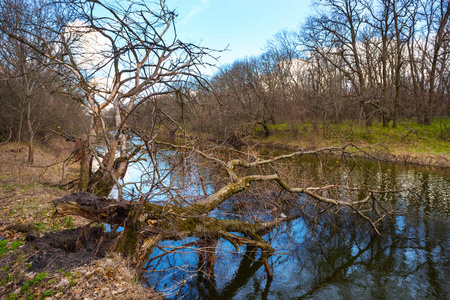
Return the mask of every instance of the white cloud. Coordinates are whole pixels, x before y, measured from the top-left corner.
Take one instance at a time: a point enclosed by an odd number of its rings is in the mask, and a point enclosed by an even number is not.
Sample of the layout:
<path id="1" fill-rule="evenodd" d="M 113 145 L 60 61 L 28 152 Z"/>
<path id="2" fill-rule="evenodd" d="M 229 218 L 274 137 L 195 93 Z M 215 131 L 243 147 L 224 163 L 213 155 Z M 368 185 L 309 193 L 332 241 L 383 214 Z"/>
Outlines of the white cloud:
<path id="1" fill-rule="evenodd" d="M 210 4 L 210 0 L 200 0 L 200 3 L 196 2 L 198 3 L 192 7 L 186 15 L 186 16 L 181 19 L 180 24 L 182 25 L 188 23 L 192 18 L 200 13 L 204 10 L 208 8 Z M 195 3 L 195 1 L 191 1 L 190 3 Z"/>
<path id="2" fill-rule="evenodd" d="M 93 71 L 107 60 L 110 55 L 111 46 L 110 41 L 99 32 L 88 27 L 86 23 L 78 20 L 67 25 L 65 35 L 75 56 L 74 58 L 79 66 L 87 71 Z"/>

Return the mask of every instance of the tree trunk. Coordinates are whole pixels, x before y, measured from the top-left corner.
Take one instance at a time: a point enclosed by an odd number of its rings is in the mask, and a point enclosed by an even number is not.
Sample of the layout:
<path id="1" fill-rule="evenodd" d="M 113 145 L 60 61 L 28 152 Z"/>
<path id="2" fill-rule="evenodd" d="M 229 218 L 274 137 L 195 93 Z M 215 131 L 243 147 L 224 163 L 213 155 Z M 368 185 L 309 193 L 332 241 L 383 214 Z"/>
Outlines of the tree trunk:
<path id="1" fill-rule="evenodd" d="M 114 187 L 115 181 L 112 174 L 106 168 L 100 167 L 91 177 L 88 182 L 86 191 L 100 197 L 108 197 Z"/>
<path id="2" fill-rule="evenodd" d="M 81 159 L 80 162 L 80 178 L 79 185 L 78 187 L 79 191 L 87 191 L 90 178 L 90 155 L 86 153 L 85 153 Z"/>
<path id="3" fill-rule="evenodd" d="M 271 133 L 270 130 L 270 129 L 267 125 L 267 121 L 262 121 L 264 122 L 260 122 L 260 123 L 262 126 L 265 132 L 265 137 L 269 137 Z"/>
<path id="4" fill-rule="evenodd" d="M 132 265 L 139 271 L 143 270 L 154 248 L 162 239 L 162 234 L 158 233 L 150 234 L 142 234 L 139 232 L 143 227 L 136 224 L 125 225 L 125 228 L 123 232 L 120 236 L 116 244 L 115 251 L 120 253 L 129 260 Z"/>
<path id="5" fill-rule="evenodd" d="M 79 191 L 87 191 L 91 175 L 92 160 L 92 156 L 87 140 L 82 140 L 78 138 L 72 138 L 75 142 L 75 147 L 76 155 L 74 161 L 80 161 L 80 174 L 78 188 Z"/>
<path id="6" fill-rule="evenodd" d="M 382 120 L 383 126 L 384 128 L 388 128 L 389 126 L 390 119 L 383 113 L 382 116 Z"/>
<path id="7" fill-rule="evenodd" d="M 363 108 L 365 119 L 365 123 L 366 127 L 371 127 L 372 125 L 372 118 L 369 104 L 365 103 L 363 103 Z"/>
<path id="8" fill-rule="evenodd" d="M 28 100 L 27 107 L 27 123 L 29 136 L 28 149 L 28 163 L 32 165 L 34 162 L 34 137 L 35 133 L 33 129 L 33 126 L 31 118 L 31 102 L 32 101 Z"/>
<path id="9" fill-rule="evenodd" d="M 32 165 L 34 164 L 34 133 L 32 132 L 30 132 L 30 136 L 28 146 L 28 163 Z"/>
<path id="10" fill-rule="evenodd" d="M 21 136 L 22 132 L 23 122 L 23 111 L 20 111 L 20 120 L 18 133 L 17 144 L 19 148 L 22 138 L 22 134 Z"/>
<path id="11" fill-rule="evenodd" d="M 91 176 L 89 181 L 87 187 L 86 191 L 101 197 L 108 197 L 117 181 L 119 178 L 123 178 L 127 170 L 128 162 L 128 157 L 119 157 L 113 161 L 112 169 L 102 166 L 100 166 L 98 170 Z"/>

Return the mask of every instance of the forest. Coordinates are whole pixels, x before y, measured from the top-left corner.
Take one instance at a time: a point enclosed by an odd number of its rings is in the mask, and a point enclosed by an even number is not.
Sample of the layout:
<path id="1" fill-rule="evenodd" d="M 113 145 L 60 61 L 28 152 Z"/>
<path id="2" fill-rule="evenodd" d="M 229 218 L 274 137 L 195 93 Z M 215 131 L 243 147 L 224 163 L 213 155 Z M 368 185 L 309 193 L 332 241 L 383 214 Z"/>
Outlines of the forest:
<path id="1" fill-rule="evenodd" d="M 433 154 L 445 168 L 449 166 L 450 111 L 450 1 L 420 0 L 318 0 L 304 23 L 294 30 L 284 30 L 268 39 L 262 55 L 240 59 L 229 65 L 220 65 L 217 59 L 225 49 L 212 49 L 205 45 L 181 41 L 177 35 L 178 13 L 170 8 L 170 1 L 44 0 L 1 0 L 0 8 L 0 143 L 7 154 L 24 152 L 19 170 L 41 170 L 41 177 L 54 167 L 61 194 L 45 201 L 52 209 L 52 219 L 76 215 L 90 221 L 81 228 L 75 244 L 63 246 L 73 252 L 86 248 L 91 236 L 100 235 L 94 247 L 98 250 L 110 241 L 109 251 L 117 252 L 146 284 L 160 291 L 151 279 L 158 265 L 167 272 L 181 267 L 169 257 L 194 250 L 196 259 L 185 258 L 195 270 L 198 293 L 190 296 L 211 299 L 231 298 L 242 287 L 232 280 L 220 291 L 216 279 L 224 277 L 219 260 L 231 245 L 229 257 L 241 252 L 240 270 L 246 263 L 254 272 L 263 267 L 267 280 L 261 297 L 267 297 L 273 280 L 277 279 L 275 258 L 281 251 L 277 247 L 275 232 L 301 221 L 313 239 L 328 241 L 351 228 L 353 236 L 363 236 L 362 240 L 396 235 L 392 228 L 402 228 L 404 212 L 400 202 L 434 204 L 445 227 L 449 229 L 447 199 L 448 184 L 442 188 L 443 199 L 438 206 L 425 190 L 416 191 L 410 181 L 386 182 L 385 160 L 400 155 L 382 143 L 371 143 L 372 127 L 381 128 L 383 135 L 396 134 L 399 147 L 414 147 L 417 141 L 438 143 L 441 150 Z M 62 143 L 65 147 L 52 162 L 41 163 L 41 150 Z M 310 144 L 281 145 L 280 133 L 288 134 L 290 140 L 312 140 Z M 40 241 L 32 221 L 24 241 Z M 341 130 L 338 144 L 330 140 L 318 142 L 320 136 L 336 135 L 335 129 Z M 1 169 L 3 194 L 13 176 Z M 354 138 L 356 129 L 371 137 L 362 144 Z M 13 295 L 17 288 L 6 278 L 5 295 Z M 445 287 L 431 284 L 436 298 L 446 293 Z M 426 132 L 422 138 L 413 126 L 406 131 L 400 128 L 405 122 Z M 207 65 L 216 67 L 213 75 L 201 73 Z M 172 274 L 183 290 L 185 279 Z M 47 234 L 60 234 L 54 227 Z M 6 203 L 10 197 L 2 195 L 0 199 Z M 83 234 L 84 246 L 77 243 Z M 325 284 L 318 278 L 317 287 Z M 21 296 L 28 295 L 22 286 Z M 442 251 L 449 247 L 439 243 Z M 70 177 L 66 168 L 73 168 Z M 444 173 L 442 182 L 449 180 Z"/>
<path id="2" fill-rule="evenodd" d="M 161 102 L 161 123 L 174 121 L 197 132 L 205 131 L 223 135 L 232 135 L 234 131 L 253 130 L 259 126 L 269 135 L 270 125 L 312 122 L 342 123 L 350 120 L 370 126 L 374 122 L 383 122 L 383 126 L 396 128 L 398 120 L 412 119 L 421 124 L 430 124 L 434 118 L 450 115 L 449 87 L 449 14 L 447 1 L 318 1 L 316 9 L 301 27 L 293 31 L 283 31 L 268 40 L 264 54 L 239 60 L 230 65 L 223 66 L 201 83 L 195 81 L 201 76 L 192 69 L 201 64 L 206 57 L 216 55 L 212 49 L 184 44 L 187 57 L 179 58 L 178 67 L 188 61 L 186 78 L 170 78 L 171 88 L 151 92 Z M 65 10 L 44 2 L 6 1 L 2 6 L 2 47 L 1 97 L 2 105 L 0 135 L 2 140 L 44 141 L 58 125 L 65 130 L 82 133 L 86 126 L 76 125 L 86 121 L 84 117 L 93 108 L 88 105 L 84 89 L 91 89 L 103 106 L 104 118 L 114 124 L 114 110 L 104 105 L 103 98 L 112 97 L 103 94 L 103 80 L 112 73 L 105 67 L 112 63 L 107 36 L 99 37 L 106 28 L 96 24 L 88 25 L 97 20 L 84 20 L 89 16 L 63 15 Z M 137 105 L 133 113 L 137 119 L 140 113 L 148 114 L 153 108 L 152 101 L 141 101 L 143 105 Z M 174 67 L 170 69 L 180 75 L 183 69 Z M 82 28 L 80 24 L 100 27 L 90 29 Z M 88 50 L 89 39 L 96 39 Z M 66 32 L 65 40 L 60 40 L 62 32 Z M 175 130 L 176 124 L 169 124 L 170 130 Z M 69 37 L 67 24 L 72 24 Z M 119 59 L 117 63 L 132 63 Z M 76 71 L 81 77 L 71 74 Z"/>

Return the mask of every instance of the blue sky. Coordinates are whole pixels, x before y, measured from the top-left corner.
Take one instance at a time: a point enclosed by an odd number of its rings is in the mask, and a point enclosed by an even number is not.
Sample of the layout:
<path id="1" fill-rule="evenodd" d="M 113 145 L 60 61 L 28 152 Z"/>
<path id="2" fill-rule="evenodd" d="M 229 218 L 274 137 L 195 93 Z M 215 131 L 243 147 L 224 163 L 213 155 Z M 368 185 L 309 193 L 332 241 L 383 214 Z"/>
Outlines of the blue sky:
<path id="1" fill-rule="evenodd" d="M 237 59 L 261 54 L 267 40 L 271 38 L 278 32 L 284 29 L 296 29 L 310 12 L 311 0 L 167 0 L 166 3 L 170 9 L 175 9 L 179 15 L 177 25 L 177 29 L 180 40 L 194 42 L 215 49 L 223 49 L 228 46 L 229 51 L 220 54 L 218 65 L 229 64 Z"/>

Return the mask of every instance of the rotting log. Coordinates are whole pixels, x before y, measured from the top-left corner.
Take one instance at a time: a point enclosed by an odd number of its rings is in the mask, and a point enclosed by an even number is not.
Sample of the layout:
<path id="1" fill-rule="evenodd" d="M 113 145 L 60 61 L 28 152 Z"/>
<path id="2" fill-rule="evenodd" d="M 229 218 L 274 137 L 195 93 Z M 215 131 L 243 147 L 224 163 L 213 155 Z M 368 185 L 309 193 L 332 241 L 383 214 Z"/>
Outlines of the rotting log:
<path id="1" fill-rule="evenodd" d="M 119 201 L 112 199 L 100 197 L 86 192 L 79 192 L 64 196 L 64 197 L 53 200 L 52 203 L 56 210 L 55 215 L 59 216 L 74 215 L 81 216 L 87 219 L 97 222 L 102 222 L 114 225 L 118 225 L 122 224 L 128 216 L 130 209 L 130 203 L 126 201 Z"/>

